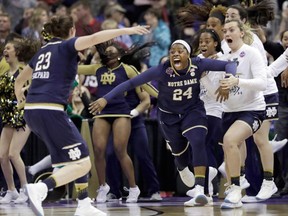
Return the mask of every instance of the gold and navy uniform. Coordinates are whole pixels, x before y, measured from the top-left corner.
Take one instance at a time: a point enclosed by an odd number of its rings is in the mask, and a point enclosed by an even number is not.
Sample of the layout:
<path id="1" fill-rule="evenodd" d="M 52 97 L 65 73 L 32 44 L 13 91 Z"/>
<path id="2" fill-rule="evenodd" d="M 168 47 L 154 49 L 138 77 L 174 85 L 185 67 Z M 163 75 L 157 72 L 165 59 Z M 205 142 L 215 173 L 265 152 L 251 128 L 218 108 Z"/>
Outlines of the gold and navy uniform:
<path id="1" fill-rule="evenodd" d="M 96 94 L 97 98 L 101 98 L 117 86 L 122 83 L 139 74 L 137 70 L 132 66 L 125 64 L 121 63 L 120 65 L 115 68 L 111 69 L 101 64 L 87 65 L 80 65 L 78 68 L 78 73 L 88 75 L 94 74 L 97 78 L 98 86 Z M 119 95 L 111 100 L 103 110 L 98 114 L 96 114 L 96 117 L 119 117 L 123 116 L 130 117 L 130 113 L 131 109 L 126 101 L 125 97 L 127 93 L 123 91 L 123 94 Z M 144 85 L 144 88 L 147 89 L 155 95 L 157 95 L 157 91 L 153 87 L 149 85 Z"/>
<path id="2" fill-rule="evenodd" d="M 32 82 L 27 95 L 26 100 L 24 116 L 26 122 L 34 134 L 38 135 L 46 144 L 51 156 L 53 166 L 62 166 L 71 163 L 78 163 L 84 160 L 89 160 L 89 152 L 86 143 L 75 125 L 71 120 L 65 110 L 73 83 L 75 79 L 78 64 L 77 60 L 78 52 L 75 48 L 75 40 L 78 38 L 74 38 L 67 40 L 62 40 L 57 38 L 53 38 L 36 53 L 29 63 L 29 66 L 33 69 L 32 78 Z"/>
<path id="3" fill-rule="evenodd" d="M 14 128 L 21 128 L 25 126 L 25 122 L 23 117 L 24 113 L 24 110 L 18 110 L 17 105 L 17 100 L 14 91 L 14 86 L 15 80 L 19 73 L 19 69 L 11 76 L 9 76 L 8 72 L 4 73 L 1 77 L 0 84 L 0 113 L 2 120 L 3 126 L 8 125 Z"/>
<path id="4" fill-rule="evenodd" d="M 158 98 L 158 112 L 157 116 L 159 125 L 165 139 L 169 142 L 172 153 L 175 157 L 175 162 L 178 168 L 183 169 L 188 165 L 189 161 L 187 159 L 189 154 L 187 150 L 190 143 L 193 149 L 193 166 L 207 166 L 207 157 L 205 148 L 204 148 L 207 129 L 207 120 L 204 105 L 199 96 L 200 90 L 200 81 L 202 73 L 206 71 L 225 71 L 229 73 L 235 74 L 237 66 L 235 62 L 231 62 L 208 59 L 201 59 L 197 57 L 190 59 L 190 63 L 186 69 L 177 72 L 171 65 L 169 61 L 151 68 L 132 79 L 125 82 L 116 87 L 103 97 L 107 100 L 108 104 L 116 97 L 126 91 L 153 80 L 157 80 L 159 93 Z"/>

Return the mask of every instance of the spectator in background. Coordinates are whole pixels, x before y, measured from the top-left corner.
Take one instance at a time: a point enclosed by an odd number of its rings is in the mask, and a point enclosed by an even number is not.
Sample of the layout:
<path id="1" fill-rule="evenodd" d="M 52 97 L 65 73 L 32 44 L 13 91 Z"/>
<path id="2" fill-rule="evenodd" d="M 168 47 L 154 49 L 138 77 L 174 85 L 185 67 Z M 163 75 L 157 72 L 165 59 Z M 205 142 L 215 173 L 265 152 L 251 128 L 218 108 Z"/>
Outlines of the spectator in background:
<path id="1" fill-rule="evenodd" d="M 91 6 L 88 0 L 80 0 L 71 6 L 74 8 L 76 8 L 78 21 L 75 24 L 76 32 L 76 36 L 82 36 L 89 35 L 96 32 L 100 31 L 101 23 L 95 18 L 94 17 L 91 11 Z"/>
<path id="2" fill-rule="evenodd" d="M 102 30 L 109 29 L 115 29 L 119 28 L 118 22 L 113 19 L 109 18 L 107 19 L 101 24 L 101 28 Z M 115 38 L 114 40 L 118 41 L 121 46 L 126 49 L 130 47 L 132 44 L 132 40 L 130 36 L 128 35 L 123 35 L 123 36 Z"/>
<path id="3" fill-rule="evenodd" d="M 42 7 L 38 7 L 34 9 L 32 15 L 29 20 L 28 22 L 28 26 L 22 30 L 22 36 L 32 38 L 38 40 L 42 40 L 41 32 L 44 24 L 48 21 L 49 17 L 47 9 Z"/>
<path id="4" fill-rule="evenodd" d="M 19 34 L 22 35 L 22 30 L 27 27 L 28 27 L 29 21 L 29 20 L 31 17 L 33 13 L 34 8 L 32 7 L 28 8 L 25 8 L 23 14 L 22 18 L 20 19 L 14 28 L 14 31 Z"/>
<path id="5" fill-rule="evenodd" d="M 10 14 L 5 13 L 1 13 L 0 16 L 0 42 L 3 43 L 4 43 L 7 36 L 8 36 L 11 31 L 11 19 L 9 15 Z"/>
<path id="6" fill-rule="evenodd" d="M 150 8 L 144 14 L 145 25 L 149 25 L 150 27 L 151 33 L 144 36 L 132 36 L 133 41 L 142 43 L 155 41 L 154 42 L 156 43 L 150 49 L 150 56 L 148 60 L 148 67 L 155 66 L 159 64 L 160 59 L 164 56 L 168 55 L 168 51 L 171 41 L 171 35 L 170 30 L 168 26 L 160 17 L 160 13 L 156 10 L 158 9 Z"/>
<path id="7" fill-rule="evenodd" d="M 105 17 L 109 19 L 109 20 L 113 20 L 116 22 L 116 26 L 112 27 L 115 28 L 120 28 L 129 27 L 130 25 L 130 21 L 125 17 L 126 9 L 125 9 L 119 4 L 113 4 L 106 7 L 104 14 L 105 12 Z M 133 43 L 131 37 L 128 35 L 123 35 L 119 37 L 116 40 L 124 44 L 128 49 L 132 44 Z M 104 27 L 106 26 L 101 26 Z"/>
<path id="8" fill-rule="evenodd" d="M 54 10 L 55 15 L 59 16 L 62 15 L 67 15 L 68 14 L 67 7 L 65 5 L 61 4 L 59 5 L 57 5 Z"/>

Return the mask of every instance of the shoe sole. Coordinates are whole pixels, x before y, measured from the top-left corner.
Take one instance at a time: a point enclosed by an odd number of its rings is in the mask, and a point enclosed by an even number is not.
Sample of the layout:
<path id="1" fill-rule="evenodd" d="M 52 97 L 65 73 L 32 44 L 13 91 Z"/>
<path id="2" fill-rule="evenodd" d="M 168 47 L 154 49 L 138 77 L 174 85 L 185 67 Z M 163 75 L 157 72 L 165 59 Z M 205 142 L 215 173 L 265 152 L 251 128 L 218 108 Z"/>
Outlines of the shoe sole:
<path id="1" fill-rule="evenodd" d="M 233 209 L 240 208 L 244 205 L 235 206 L 231 206 L 233 205 L 230 206 L 226 205 L 221 205 L 222 206 L 219 208 L 223 209 L 227 209 L 225 210 Z M 231 204 L 231 203 L 230 202 L 230 204 Z"/>
<path id="2" fill-rule="evenodd" d="M 28 197 L 30 206 L 33 212 L 38 216 L 44 216 L 44 213 L 40 212 L 36 206 L 35 205 L 35 201 L 32 199 L 31 198 L 29 195 L 29 192 L 31 192 L 29 185 L 25 185 L 25 193 Z M 44 210 L 42 211 L 44 212 Z"/>
<path id="3" fill-rule="evenodd" d="M 242 203 L 238 205 L 231 203 L 225 202 L 221 204 L 220 208 L 222 209 L 226 209 L 226 210 L 230 209 L 241 208 L 243 205 L 243 203 Z"/>
<path id="4" fill-rule="evenodd" d="M 208 204 L 208 200 L 206 196 L 201 194 L 201 195 L 196 196 L 195 199 L 195 205 L 204 205 Z"/>

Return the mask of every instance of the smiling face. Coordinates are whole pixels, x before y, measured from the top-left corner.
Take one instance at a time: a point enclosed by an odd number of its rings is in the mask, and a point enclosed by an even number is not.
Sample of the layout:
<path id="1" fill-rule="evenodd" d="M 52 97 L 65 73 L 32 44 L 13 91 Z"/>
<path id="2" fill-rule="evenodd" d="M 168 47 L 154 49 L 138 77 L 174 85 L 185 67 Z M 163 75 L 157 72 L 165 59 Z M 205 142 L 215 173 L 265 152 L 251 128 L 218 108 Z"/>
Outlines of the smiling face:
<path id="1" fill-rule="evenodd" d="M 199 39 L 199 48 L 202 55 L 206 58 L 212 55 L 217 53 L 216 49 L 217 43 L 213 38 L 210 33 L 206 32 L 202 32 Z"/>
<path id="2" fill-rule="evenodd" d="M 181 44 L 176 43 L 172 45 L 169 51 L 169 58 L 172 66 L 177 70 L 182 70 L 188 67 L 189 61 L 188 62 L 189 56 L 189 54 L 186 48 Z"/>
<path id="3" fill-rule="evenodd" d="M 230 21 L 224 25 L 223 31 L 224 33 L 224 38 L 226 41 L 232 52 L 234 52 L 238 50 L 243 44 L 243 40 L 242 39 L 244 36 L 244 32 L 241 28 L 240 30 L 240 22 L 234 21 Z"/>

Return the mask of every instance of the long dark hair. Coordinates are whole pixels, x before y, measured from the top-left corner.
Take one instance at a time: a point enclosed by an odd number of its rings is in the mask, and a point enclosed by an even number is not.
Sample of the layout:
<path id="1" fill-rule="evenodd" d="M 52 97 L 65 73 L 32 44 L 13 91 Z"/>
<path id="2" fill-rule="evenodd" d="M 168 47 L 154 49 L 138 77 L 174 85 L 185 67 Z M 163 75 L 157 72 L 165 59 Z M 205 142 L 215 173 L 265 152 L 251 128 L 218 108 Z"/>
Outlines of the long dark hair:
<path id="1" fill-rule="evenodd" d="M 109 57 L 105 51 L 106 51 L 107 47 L 112 46 L 113 46 L 118 50 L 119 60 L 121 62 L 129 65 L 133 65 L 137 70 L 141 70 L 141 61 L 150 56 L 150 54 L 149 47 L 150 47 L 156 43 L 152 42 L 148 42 L 143 44 L 136 43 L 134 44 L 129 48 L 127 49 L 122 46 L 119 42 L 112 40 L 99 44 L 96 45 L 96 48 L 99 54 L 99 56 L 103 65 L 106 65 L 107 63 L 111 58 L 112 57 Z"/>

